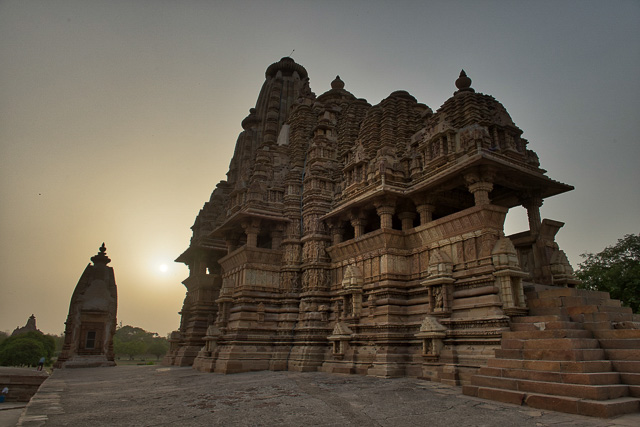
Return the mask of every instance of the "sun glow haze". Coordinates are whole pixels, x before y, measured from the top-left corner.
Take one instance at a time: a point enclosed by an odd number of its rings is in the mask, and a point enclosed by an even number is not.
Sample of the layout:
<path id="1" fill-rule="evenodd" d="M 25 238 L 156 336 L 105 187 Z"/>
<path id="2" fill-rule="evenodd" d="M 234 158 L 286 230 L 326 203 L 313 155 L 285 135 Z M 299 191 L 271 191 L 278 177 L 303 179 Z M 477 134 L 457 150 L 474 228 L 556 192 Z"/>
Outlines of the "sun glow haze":
<path id="1" fill-rule="evenodd" d="M 118 287 L 118 321 L 163 335 L 179 327 L 189 268 L 173 261 L 189 246 L 195 217 L 227 171 L 243 121 L 257 100 L 267 66 L 289 54 L 309 72 L 311 89 L 320 96 L 339 73 L 347 91 L 375 105 L 395 91 L 403 89 L 435 111 L 455 92 L 454 82 L 464 67 L 476 91 L 491 95 L 503 104 L 552 179 L 576 186 L 576 190 L 544 201 L 540 216 L 565 222 L 556 239 L 575 268 L 582 252 L 597 252 L 638 228 L 640 159 L 640 79 L 631 77 L 640 71 L 640 1 L 582 1 L 578 9 L 572 1 L 544 2 L 471 1 L 437 2 L 352 0 L 330 8 L 323 2 L 244 1 L 252 7 L 238 7 L 236 2 L 97 2 L 58 0 L 54 2 L 0 1 L 0 237 L 0 331 L 11 331 L 35 314 L 40 331 L 58 334 L 64 329 L 70 298 L 86 265 L 104 241 Z M 505 234 L 523 231 L 528 227 L 526 211 L 518 207 L 507 215 Z"/>

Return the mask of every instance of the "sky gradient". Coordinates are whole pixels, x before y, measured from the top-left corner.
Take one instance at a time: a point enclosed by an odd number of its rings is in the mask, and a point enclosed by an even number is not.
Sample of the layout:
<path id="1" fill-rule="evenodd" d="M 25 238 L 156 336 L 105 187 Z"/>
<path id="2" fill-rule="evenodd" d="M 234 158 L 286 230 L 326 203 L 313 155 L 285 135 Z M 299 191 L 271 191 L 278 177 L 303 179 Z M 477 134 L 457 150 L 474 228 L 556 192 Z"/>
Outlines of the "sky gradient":
<path id="1" fill-rule="evenodd" d="M 640 0 L 515 2 L 509 1 L 182 1 L 0 0 L 0 329 L 9 332 L 35 314 L 39 328 L 46 333 L 62 333 L 71 295 L 83 270 L 104 241 L 114 268 L 119 295 L 118 321 L 164 335 L 178 327 L 187 268 L 172 261 L 188 246 L 193 220 L 217 183 L 225 177 L 242 120 L 255 104 L 268 65 L 289 54 L 308 71 L 312 90 L 318 95 L 330 89 L 330 82 L 339 74 L 349 92 L 375 105 L 395 90 L 406 90 L 435 111 L 454 93 L 454 81 L 463 67 L 476 91 L 492 95 L 505 106 L 551 178 L 577 187 L 574 191 L 545 200 L 541 217 L 565 222 L 556 239 L 576 268 L 583 252 L 598 252 L 626 234 L 640 232 L 640 24 Z M 522 232 L 528 226 L 524 209 L 514 209 L 507 218 L 506 233 Z"/>

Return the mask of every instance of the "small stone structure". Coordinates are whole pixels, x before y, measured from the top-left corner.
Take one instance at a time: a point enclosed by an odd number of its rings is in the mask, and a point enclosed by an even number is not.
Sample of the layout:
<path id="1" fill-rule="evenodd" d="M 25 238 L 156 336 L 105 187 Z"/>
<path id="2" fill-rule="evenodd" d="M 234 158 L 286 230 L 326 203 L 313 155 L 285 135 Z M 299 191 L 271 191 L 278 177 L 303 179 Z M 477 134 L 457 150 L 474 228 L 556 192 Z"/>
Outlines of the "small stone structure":
<path id="1" fill-rule="evenodd" d="M 7 367 L 0 367 L 0 391 L 6 387 L 9 390 L 5 397 L 7 402 L 28 402 L 37 391 L 40 386 L 49 376 L 46 370 L 40 371 L 27 368 Z"/>
<path id="2" fill-rule="evenodd" d="M 57 368 L 93 367 L 102 366 L 114 366 L 113 338 L 116 326 L 117 298 L 117 290 L 113 268 L 106 265 L 111 261 L 106 254 L 106 248 L 103 242 L 98 254 L 91 258 L 93 265 L 89 264 L 84 271 L 75 289 L 71 299 L 68 317 L 65 323 L 65 338 L 61 354 L 53 367 Z"/>
<path id="3" fill-rule="evenodd" d="M 11 336 L 19 335 L 20 334 L 34 331 L 35 332 L 42 332 L 37 329 L 36 323 L 36 319 L 34 314 L 32 314 L 27 321 L 27 322 L 24 327 L 18 327 L 12 332 Z"/>
<path id="4" fill-rule="evenodd" d="M 569 336 L 587 337 L 591 331 L 567 332 L 563 328 L 579 328 L 568 324 L 583 318 L 569 316 L 606 310 L 616 316 L 599 316 L 598 321 L 633 321 L 630 311 L 601 296 L 592 298 L 576 292 L 573 270 L 554 238 L 564 223 L 540 217 L 543 199 L 572 190 L 572 186 L 550 179 L 502 104 L 491 96 L 476 92 L 464 70 L 460 73 L 454 94 L 435 112 L 405 91 L 395 91 L 375 106 L 345 90 L 345 83 L 337 76 L 330 89 L 317 97 L 311 90 L 306 69 L 287 56 L 269 67 L 255 107 L 244 120 L 225 182 L 221 180 L 195 220 L 190 247 L 176 259 L 190 267 L 179 330 L 171 334 L 171 348 L 164 361 L 170 364 L 223 373 L 263 370 L 319 371 L 392 377 L 411 376 L 467 387 L 467 393 L 491 397 L 507 395 L 489 390 L 501 385 L 518 388 L 520 383 L 480 378 L 478 372 L 498 355 L 523 359 L 541 357 L 540 353 L 512 350 L 504 345 L 523 345 L 516 324 L 548 322 L 547 329 L 559 327 L 561 331 L 532 334 L 536 345 L 598 345 L 598 339 L 554 342 Z M 606 407 L 593 405 L 583 413 L 606 414 L 637 409 L 640 396 L 638 362 L 621 364 L 628 374 L 572 377 L 576 381 L 617 381 L 610 395 L 591 390 L 579 396 L 579 387 L 561 387 L 565 397 L 593 396 L 630 399 Z M 504 232 L 504 221 L 509 209 L 522 206 L 528 213 L 529 230 L 508 237 Z M 548 353 L 553 357 L 606 357 L 605 353 Z M 565 299 L 547 297 L 544 287 L 563 288 Z M 483 374 L 509 374 L 509 362 Z M 625 332 L 625 347 L 639 343 L 634 332 Z M 553 319 L 536 316 L 556 303 L 568 306 L 553 306 Z M 545 399 L 537 397 L 527 400 L 532 407 Z M 577 363 L 574 369 L 591 369 L 593 365 Z M 546 388 L 530 381 L 531 391 Z M 524 401 L 524 393 L 509 398 Z M 611 360 L 598 367 L 611 369 Z M 555 395 L 545 402 L 559 402 Z M 561 369 L 562 365 L 538 365 Z M 552 385 L 545 393 L 554 394 Z"/>

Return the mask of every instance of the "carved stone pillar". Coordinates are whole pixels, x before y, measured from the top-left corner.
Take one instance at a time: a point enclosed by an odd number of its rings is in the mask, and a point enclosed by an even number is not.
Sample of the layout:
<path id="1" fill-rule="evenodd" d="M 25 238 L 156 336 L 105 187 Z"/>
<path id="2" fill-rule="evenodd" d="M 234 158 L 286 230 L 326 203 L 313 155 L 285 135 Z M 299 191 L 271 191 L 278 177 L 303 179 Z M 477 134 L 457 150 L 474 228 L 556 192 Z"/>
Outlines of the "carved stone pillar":
<path id="1" fill-rule="evenodd" d="M 386 201 L 381 201 L 375 203 L 377 213 L 380 218 L 380 225 L 382 229 L 392 229 L 392 223 L 393 215 L 395 211 L 395 206 Z"/>
<path id="2" fill-rule="evenodd" d="M 413 226 L 413 221 L 416 216 L 416 214 L 412 212 L 401 212 L 398 216 L 402 223 L 402 230 L 404 231 L 409 230 L 414 227 Z"/>
<path id="3" fill-rule="evenodd" d="M 493 183 L 484 181 L 480 181 L 469 185 L 468 187 L 470 192 L 473 194 L 476 206 L 490 204 L 490 200 L 489 195 L 493 188 Z"/>
<path id="4" fill-rule="evenodd" d="M 540 208 L 542 206 L 543 202 L 542 198 L 538 196 L 533 196 L 524 200 L 522 206 L 527 210 L 527 214 L 529 223 L 530 231 L 533 234 L 538 234 L 540 230 L 541 225 L 541 221 Z"/>
<path id="5" fill-rule="evenodd" d="M 255 220 L 243 222 L 242 226 L 245 231 L 247 238 L 247 244 L 246 242 L 247 247 L 257 247 L 257 241 L 258 235 L 260 231 L 260 220 Z"/>
<path id="6" fill-rule="evenodd" d="M 344 240 L 343 239 L 344 228 L 341 222 L 337 222 L 332 223 L 329 225 L 332 238 L 332 245 L 335 245 L 340 243 Z"/>
<path id="7" fill-rule="evenodd" d="M 432 221 L 432 218 L 435 207 L 433 204 L 427 204 L 421 204 L 417 206 L 417 210 L 420 216 L 420 225 L 422 225 L 427 224 L 427 223 Z"/>
<path id="8" fill-rule="evenodd" d="M 271 232 L 272 245 L 272 249 L 279 249 L 281 245 L 283 238 L 283 226 L 281 225 L 277 225 Z"/>
<path id="9" fill-rule="evenodd" d="M 364 233 L 364 228 L 366 223 L 366 219 L 363 217 L 359 215 L 353 215 L 350 219 L 351 225 L 353 226 L 354 230 L 354 237 L 357 238 L 363 235 Z"/>

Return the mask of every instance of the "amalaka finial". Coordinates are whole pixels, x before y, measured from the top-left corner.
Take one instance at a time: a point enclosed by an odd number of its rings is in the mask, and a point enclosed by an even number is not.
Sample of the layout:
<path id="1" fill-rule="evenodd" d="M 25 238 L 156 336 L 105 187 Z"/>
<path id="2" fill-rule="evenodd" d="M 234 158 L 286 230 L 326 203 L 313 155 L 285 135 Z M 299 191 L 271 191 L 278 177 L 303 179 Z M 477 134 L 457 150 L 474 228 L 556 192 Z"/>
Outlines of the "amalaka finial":
<path id="1" fill-rule="evenodd" d="M 106 247 L 104 241 L 99 249 L 99 253 L 91 258 L 91 261 L 93 261 L 94 265 L 98 263 L 107 264 L 111 261 L 107 255 L 106 254 Z"/>
<path id="2" fill-rule="evenodd" d="M 344 83 L 340 78 L 339 75 L 331 82 L 331 88 L 334 89 L 344 89 L 345 84 Z"/>
<path id="3" fill-rule="evenodd" d="M 476 92 L 471 87 L 472 80 L 467 76 L 466 72 L 462 69 L 459 77 L 455 82 L 456 87 L 459 89 L 459 92 L 464 91 Z"/>

